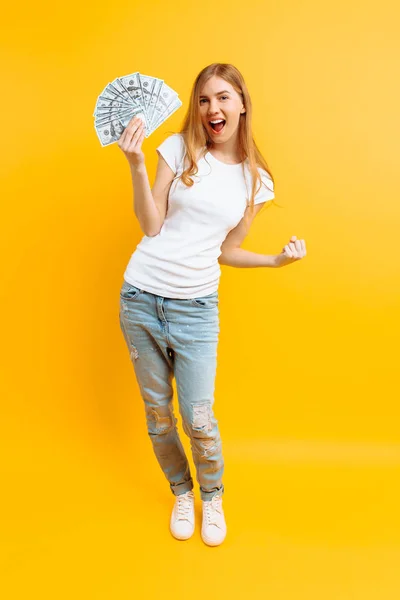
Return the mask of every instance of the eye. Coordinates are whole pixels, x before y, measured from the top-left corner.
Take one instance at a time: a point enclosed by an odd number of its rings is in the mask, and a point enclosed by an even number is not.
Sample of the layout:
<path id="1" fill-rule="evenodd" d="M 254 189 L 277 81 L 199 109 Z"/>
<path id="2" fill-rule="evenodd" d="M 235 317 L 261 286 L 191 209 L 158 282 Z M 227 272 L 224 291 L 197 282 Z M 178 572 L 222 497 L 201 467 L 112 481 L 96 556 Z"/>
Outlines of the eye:
<path id="1" fill-rule="evenodd" d="M 207 99 L 206 98 L 202 98 L 201 100 L 200 98 L 200 105 L 203 101 L 207 101 Z M 224 96 L 220 97 L 220 99 L 229 99 L 229 97 L 227 96 Z"/>

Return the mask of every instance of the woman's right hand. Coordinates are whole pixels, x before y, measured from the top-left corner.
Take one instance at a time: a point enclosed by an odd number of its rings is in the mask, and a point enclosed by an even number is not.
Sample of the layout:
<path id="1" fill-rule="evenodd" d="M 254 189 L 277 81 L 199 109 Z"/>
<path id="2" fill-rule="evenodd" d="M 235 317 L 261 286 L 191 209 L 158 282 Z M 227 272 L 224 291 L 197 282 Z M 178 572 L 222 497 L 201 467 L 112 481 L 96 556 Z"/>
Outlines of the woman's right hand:
<path id="1" fill-rule="evenodd" d="M 142 143 L 145 136 L 145 125 L 142 119 L 136 116 L 131 119 L 118 141 L 118 145 L 121 149 L 126 157 L 130 165 L 136 167 L 140 166 L 144 164 L 145 156 L 141 149 Z"/>

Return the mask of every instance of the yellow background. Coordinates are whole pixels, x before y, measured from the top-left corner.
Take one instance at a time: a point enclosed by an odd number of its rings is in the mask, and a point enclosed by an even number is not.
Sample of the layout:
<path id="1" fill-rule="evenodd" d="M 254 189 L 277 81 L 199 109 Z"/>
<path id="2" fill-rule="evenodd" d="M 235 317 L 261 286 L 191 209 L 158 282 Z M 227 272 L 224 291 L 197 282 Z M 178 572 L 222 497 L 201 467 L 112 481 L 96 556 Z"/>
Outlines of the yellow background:
<path id="1" fill-rule="evenodd" d="M 400 595 L 399 467 L 400 463 L 398 350 L 400 293 L 399 242 L 399 9 L 395 2 L 346 1 L 324 4 L 315 0 L 272 2 L 153 2 L 92 3 L 10 3 L 2 16 L 2 270 L 1 532 L 0 537 L 2 596 L 6 599 L 101 599 L 202 597 L 308 600 L 398 599 Z M 162 78 L 178 93 L 184 105 L 143 144 L 150 181 L 154 179 L 157 147 L 171 131 L 179 131 L 195 76 L 203 67 L 215 61 L 234 63 L 243 73 L 254 104 L 254 136 L 274 174 L 277 203 L 257 217 L 243 248 L 267 254 L 278 254 L 293 234 L 306 240 L 307 258 L 282 269 L 223 269 L 220 287 L 220 336 L 215 412 L 220 424 L 226 465 L 224 506 L 229 533 L 219 548 L 205 547 L 200 538 L 200 499 L 195 482 L 197 521 L 195 536 L 186 542 L 177 542 L 167 530 L 174 498 L 153 454 L 133 369 L 119 326 L 119 292 L 125 267 L 142 235 L 134 215 L 128 163 L 116 144 L 102 149 L 95 133 L 92 114 L 97 97 L 110 80 L 135 71 Z M 179 430 L 195 475 L 188 442 L 179 419 Z"/>

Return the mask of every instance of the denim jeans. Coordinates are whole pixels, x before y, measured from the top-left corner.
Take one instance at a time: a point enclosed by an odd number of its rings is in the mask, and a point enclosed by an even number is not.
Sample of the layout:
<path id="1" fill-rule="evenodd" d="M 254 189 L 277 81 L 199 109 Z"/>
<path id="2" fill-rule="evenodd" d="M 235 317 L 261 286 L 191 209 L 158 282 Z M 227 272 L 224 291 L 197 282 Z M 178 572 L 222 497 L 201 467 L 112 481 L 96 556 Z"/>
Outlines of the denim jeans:
<path id="1" fill-rule="evenodd" d="M 215 495 L 225 493 L 222 479 L 224 464 L 218 422 L 213 411 L 219 325 L 218 291 L 206 296 L 190 299 L 176 299 L 159 296 L 141 289 L 124 281 L 120 291 L 120 325 L 131 357 L 144 406 L 148 433 L 157 459 L 174 495 L 179 495 L 193 489 L 193 483 L 188 462 L 176 426 L 177 420 L 173 411 L 172 401 L 173 395 L 172 380 L 175 376 L 179 410 L 184 431 L 189 438 L 202 500 L 210 500 Z"/>

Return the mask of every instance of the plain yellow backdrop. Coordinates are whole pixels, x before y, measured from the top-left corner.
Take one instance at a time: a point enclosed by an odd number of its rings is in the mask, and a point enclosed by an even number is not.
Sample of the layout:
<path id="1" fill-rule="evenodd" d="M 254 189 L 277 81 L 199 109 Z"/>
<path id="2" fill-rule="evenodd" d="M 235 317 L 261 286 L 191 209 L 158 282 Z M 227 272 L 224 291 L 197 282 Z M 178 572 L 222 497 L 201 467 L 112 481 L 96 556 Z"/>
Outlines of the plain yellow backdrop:
<path id="1" fill-rule="evenodd" d="M 398 252 L 399 218 L 399 7 L 393 2 L 343 1 L 327 4 L 314 0 L 191 2 L 11 3 L 2 18 L 2 184 L 1 285 L 2 345 L 0 567 L 4 599 L 101 599 L 203 597 L 285 600 L 398 599 L 400 595 L 399 438 L 399 350 L 400 264 Z M 119 291 L 127 261 L 143 235 L 134 214 L 128 163 L 116 144 L 102 149 L 95 133 L 92 114 L 97 97 L 109 81 L 135 71 L 162 78 L 178 93 L 184 105 L 143 144 L 150 181 L 154 179 L 157 146 L 182 124 L 194 78 L 203 67 L 216 61 L 234 63 L 244 75 L 254 106 L 253 134 L 275 177 L 276 203 L 257 217 L 242 247 L 260 253 L 277 254 L 294 234 L 306 241 L 307 257 L 283 269 L 222 269 L 220 288 L 220 337 L 215 410 L 220 425 L 225 457 L 225 510 L 229 533 L 222 547 L 209 548 L 200 541 L 200 504 L 196 480 L 197 526 L 194 538 L 178 543 L 167 530 L 173 497 L 153 454 L 146 431 L 143 405 L 119 325 Z M 179 430 L 195 475 L 188 442 L 179 419 Z"/>

